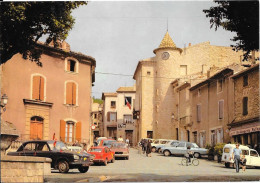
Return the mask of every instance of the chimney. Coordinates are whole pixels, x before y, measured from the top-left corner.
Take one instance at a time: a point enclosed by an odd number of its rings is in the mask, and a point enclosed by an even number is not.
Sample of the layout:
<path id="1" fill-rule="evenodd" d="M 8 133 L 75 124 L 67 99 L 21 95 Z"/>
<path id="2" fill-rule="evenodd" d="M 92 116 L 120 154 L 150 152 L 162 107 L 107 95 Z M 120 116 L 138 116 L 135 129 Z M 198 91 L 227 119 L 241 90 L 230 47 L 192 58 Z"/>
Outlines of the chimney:
<path id="1" fill-rule="evenodd" d="M 65 41 L 63 41 L 61 45 L 63 50 L 68 51 L 70 51 L 70 45 Z"/>
<path id="2" fill-rule="evenodd" d="M 191 43 L 189 43 L 189 46 L 191 46 Z"/>

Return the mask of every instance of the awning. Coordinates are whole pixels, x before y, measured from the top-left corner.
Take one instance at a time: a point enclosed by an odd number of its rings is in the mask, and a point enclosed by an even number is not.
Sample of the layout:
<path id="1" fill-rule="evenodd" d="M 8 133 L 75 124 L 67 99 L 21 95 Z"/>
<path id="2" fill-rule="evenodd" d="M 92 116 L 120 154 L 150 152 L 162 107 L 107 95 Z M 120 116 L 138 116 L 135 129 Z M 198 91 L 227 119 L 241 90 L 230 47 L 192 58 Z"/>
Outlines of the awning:
<path id="1" fill-rule="evenodd" d="M 244 124 L 243 125 L 231 128 L 230 133 L 229 131 L 230 136 L 238 135 L 243 134 L 251 133 L 260 131 L 260 122 L 256 122 L 252 123 Z"/>

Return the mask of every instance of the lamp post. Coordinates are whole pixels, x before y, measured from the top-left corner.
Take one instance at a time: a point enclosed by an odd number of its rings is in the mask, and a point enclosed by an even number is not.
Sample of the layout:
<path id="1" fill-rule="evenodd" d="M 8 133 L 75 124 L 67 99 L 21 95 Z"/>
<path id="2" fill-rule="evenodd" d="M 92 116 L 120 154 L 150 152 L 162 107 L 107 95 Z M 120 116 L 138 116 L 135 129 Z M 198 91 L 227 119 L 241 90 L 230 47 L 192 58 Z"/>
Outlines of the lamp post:
<path id="1" fill-rule="evenodd" d="M 7 105 L 8 101 L 8 96 L 5 94 L 3 94 L 1 98 L 0 106 L 1 106 L 0 112 L 0 116 L 1 118 L 2 110 L 1 111 L 2 107 L 4 112 L 6 110 L 5 106 Z"/>

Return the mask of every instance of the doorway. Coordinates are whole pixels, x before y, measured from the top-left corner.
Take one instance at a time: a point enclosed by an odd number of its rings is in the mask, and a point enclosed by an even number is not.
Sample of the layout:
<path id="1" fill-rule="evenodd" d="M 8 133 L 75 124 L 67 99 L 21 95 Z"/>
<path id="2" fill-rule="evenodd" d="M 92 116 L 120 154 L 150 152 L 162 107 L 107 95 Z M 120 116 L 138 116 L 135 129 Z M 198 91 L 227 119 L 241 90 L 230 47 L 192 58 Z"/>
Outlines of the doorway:
<path id="1" fill-rule="evenodd" d="M 115 127 L 107 127 L 108 135 L 109 138 L 112 138 L 116 140 L 117 138 L 117 128 Z"/>
<path id="2" fill-rule="evenodd" d="M 130 146 L 134 145 L 133 144 L 133 130 L 125 130 L 125 138 L 127 139 L 128 137 L 129 141 Z"/>
<path id="3" fill-rule="evenodd" d="M 42 118 L 38 116 L 34 116 L 31 118 L 30 127 L 30 139 L 35 140 L 42 140 L 43 138 L 43 118 Z"/>

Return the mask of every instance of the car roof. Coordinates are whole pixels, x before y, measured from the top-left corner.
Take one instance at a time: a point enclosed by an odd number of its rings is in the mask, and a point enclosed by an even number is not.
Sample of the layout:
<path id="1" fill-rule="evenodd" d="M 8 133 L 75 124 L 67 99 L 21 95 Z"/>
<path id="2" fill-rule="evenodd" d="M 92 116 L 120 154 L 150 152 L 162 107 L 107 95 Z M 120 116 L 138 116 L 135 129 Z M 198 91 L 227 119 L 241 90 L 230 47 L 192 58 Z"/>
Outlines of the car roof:
<path id="1" fill-rule="evenodd" d="M 23 142 L 26 143 L 39 143 L 40 142 L 51 143 L 56 142 L 53 140 L 31 140 Z M 61 142 L 62 141 L 55 141 L 57 142 Z"/>
<path id="2" fill-rule="evenodd" d="M 102 139 L 102 141 L 117 141 L 114 139 Z"/>
<path id="3" fill-rule="evenodd" d="M 236 144 L 227 144 L 223 147 L 230 147 L 235 148 L 236 146 Z M 239 145 L 240 150 L 241 149 L 245 149 L 249 150 L 250 148 L 246 146 L 242 145 Z"/>
<path id="4" fill-rule="evenodd" d="M 93 147 L 90 148 L 94 149 L 103 149 L 108 147 L 105 146 L 97 146 Z"/>

